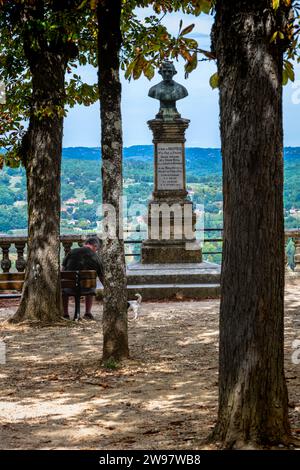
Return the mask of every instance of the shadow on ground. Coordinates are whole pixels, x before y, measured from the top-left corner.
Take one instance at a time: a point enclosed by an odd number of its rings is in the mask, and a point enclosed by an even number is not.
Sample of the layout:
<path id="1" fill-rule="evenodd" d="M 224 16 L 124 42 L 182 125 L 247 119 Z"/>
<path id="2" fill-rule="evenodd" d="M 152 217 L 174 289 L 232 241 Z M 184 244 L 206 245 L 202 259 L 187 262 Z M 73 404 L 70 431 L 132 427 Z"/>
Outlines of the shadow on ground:
<path id="1" fill-rule="evenodd" d="M 106 370 L 100 367 L 102 342 L 101 327 L 101 305 L 97 304 L 95 311 L 95 321 L 76 324 L 67 321 L 65 326 L 44 327 L 14 326 L 3 321 L 14 312 L 15 305 L 0 308 L 1 327 L 0 338 L 5 341 L 7 352 L 7 363 L 0 366 L 0 424 L 2 428 L 0 449 L 188 449 L 203 448 L 203 440 L 209 433 L 216 419 L 217 401 L 218 321 L 218 301 L 152 303 L 145 303 L 139 320 L 129 324 L 131 358 L 122 368 L 115 370 Z M 292 427 L 299 430 L 300 391 L 299 387 L 300 365 L 292 363 L 293 341 L 300 338 L 300 304 L 299 285 L 293 284 L 286 289 L 286 373 L 290 394 Z"/>

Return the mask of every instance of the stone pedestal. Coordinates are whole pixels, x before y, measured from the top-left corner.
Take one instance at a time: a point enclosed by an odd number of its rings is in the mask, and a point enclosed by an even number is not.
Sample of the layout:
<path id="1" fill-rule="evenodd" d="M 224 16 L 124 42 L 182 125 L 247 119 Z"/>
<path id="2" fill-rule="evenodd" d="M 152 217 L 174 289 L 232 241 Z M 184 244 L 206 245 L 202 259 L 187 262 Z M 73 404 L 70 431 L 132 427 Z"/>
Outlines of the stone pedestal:
<path id="1" fill-rule="evenodd" d="M 135 263 L 127 266 L 127 287 L 128 299 L 136 299 L 135 295 L 138 293 L 142 295 L 143 300 L 164 300 L 207 299 L 218 298 L 220 294 L 220 265 L 208 262 L 200 263 L 173 263 L 167 264 L 155 263 L 149 264 Z M 103 287 L 99 284 L 97 290 L 97 298 L 103 299 Z"/>
<path id="2" fill-rule="evenodd" d="M 142 249 L 142 263 L 199 263 L 203 260 L 200 246 L 195 237 L 195 227 L 196 219 L 192 203 L 187 197 L 185 167 L 185 132 L 189 124 L 190 120 L 179 118 L 167 120 L 159 118 L 148 121 L 149 126 L 153 133 L 153 140 L 155 148 L 154 155 L 154 191 L 148 207 L 148 239 L 143 242 Z"/>

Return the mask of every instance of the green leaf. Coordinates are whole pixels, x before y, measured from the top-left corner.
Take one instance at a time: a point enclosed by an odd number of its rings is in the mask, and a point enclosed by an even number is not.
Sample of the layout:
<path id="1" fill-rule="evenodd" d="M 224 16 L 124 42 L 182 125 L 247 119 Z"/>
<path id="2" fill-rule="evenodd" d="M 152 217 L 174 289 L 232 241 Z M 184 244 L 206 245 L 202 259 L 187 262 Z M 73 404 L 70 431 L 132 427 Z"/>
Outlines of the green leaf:
<path id="1" fill-rule="evenodd" d="M 283 70 L 282 81 L 283 86 L 287 85 L 288 81 L 289 80 L 288 75 L 286 70 Z"/>
<path id="2" fill-rule="evenodd" d="M 6 159 L 5 163 L 6 163 L 8 167 L 13 168 L 17 168 L 19 167 L 21 162 L 20 161 L 16 156 L 12 156 L 11 158 Z"/>
<path id="3" fill-rule="evenodd" d="M 196 51 L 191 57 L 191 59 L 186 63 L 185 68 L 185 76 L 187 77 L 189 74 L 190 73 L 197 68 L 198 62 L 198 56 Z"/>
<path id="4" fill-rule="evenodd" d="M 187 48 L 188 47 L 190 49 L 198 49 L 198 42 L 195 40 L 191 38 L 184 38 L 184 42 Z"/>
<path id="5" fill-rule="evenodd" d="M 133 60 L 127 67 L 125 74 L 125 79 L 130 79 L 132 74 L 133 69 L 135 65 L 135 60 Z"/>
<path id="6" fill-rule="evenodd" d="M 209 14 L 213 6 L 213 4 L 212 0 L 199 0 L 192 3 L 195 3 L 194 9 L 194 13 L 197 17 L 198 16 L 202 13 Z"/>
<path id="7" fill-rule="evenodd" d="M 78 9 L 79 10 L 83 8 L 86 4 L 88 0 L 83 0 L 81 4 L 77 7 Z"/>
<path id="8" fill-rule="evenodd" d="M 286 84 L 288 80 L 291 80 L 293 83 L 295 79 L 295 73 L 293 63 L 290 62 L 286 60 L 284 61 L 283 78 L 283 82 L 284 86 Z M 287 76 L 287 81 L 285 81 L 286 79 Z"/>
<path id="9" fill-rule="evenodd" d="M 212 89 L 215 89 L 219 87 L 219 76 L 217 72 L 210 77 L 210 81 L 209 82 Z"/>
<path id="10" fill-rule="evenodd" d="M 99 0 L 90 0 L 90 6 L 91 10 L 95 10 L 97 6 L 97 1 Z"/>
<path id="11" fill-rule="evenodd" d="M 141 75 L 143 71 L 145 64 L 145 59 L 141 56 L 139 56 L 135 62 L 132 73 L 134 81 L 135 80 L 137 80 Z"/>
<path id="12" fill-rule="evenodd" d="M 272 43 L 272 42 L 276 41 L 276 39 L 278 35 L 278 31 L 275 31 L 271 38 L 270 42 Z"/>
<path id="13" fill-rule="evenodd" d="M 208 14 L 210 13 L 212 7 L 212 3 L 211 0 L 202 0 L 201 5 L 201 9 L 203 13 Z"/>
<path id="14" fill-rule="evenodd" d="M 196 24 L 192 24 L 183 29 L 181 33 L 180 32 L 180 36 L 183 36 L 188 34 L 194 29 L 195 25 Z"/>
<path id="15" fill-rule="evenodd" d="M 150 80 L 154 77 L 155 73 L 155 69 L 153 65 L 151 63 L 147 63 L 149 64 L 144 68 L 143 72 L 146 77 L 147 77 L 149 81 Z"/>

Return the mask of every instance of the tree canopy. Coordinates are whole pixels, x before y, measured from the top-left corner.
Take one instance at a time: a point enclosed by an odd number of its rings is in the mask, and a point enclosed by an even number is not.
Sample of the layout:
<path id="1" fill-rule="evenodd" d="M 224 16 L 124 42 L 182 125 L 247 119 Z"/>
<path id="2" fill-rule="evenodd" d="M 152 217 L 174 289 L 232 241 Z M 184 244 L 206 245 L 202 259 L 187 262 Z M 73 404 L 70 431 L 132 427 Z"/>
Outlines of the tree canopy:
<path id="1" fill-rule="evenodd" d="M 43 20 L 39 20 L 40 40 L 46 41 L 49 49 L 57 46 L 57 39 L 63 27 L 65 47 L 73 50 L 73 58 L 69 60 L 65 89 L 65 107 L 58 112 L 66 113 L 66 107 L 72 107 L 77 104 L 90 105 L 98 99 L 97 84 L 89 84 L 83 81 L 77 71 L 77 66 L 89 64 L 93 66 L 97 64 L 96 40 L 97 30 L 95 10 L 98 0 L 49 0 L 45 1 L 35 0 L 0 0 L 0 82 L 5 83 L 6 95 L 5 104 L 1 104 L 0 147 L 6 149 L 5 162 L 12 167 L 20 165 L 20 143 L 25 131 L 30 112 L 31 74 L 24 54 L 23 41 L 25 35 L 30 37 L 33 18 L 28 17 L 29 8 L 44 8 Z M 181 56 L 185 61 L 185 68 L 187 75 L 198 66 L 200 56 L 212 61 L 216 57 L 213 52 L 203 50 L 191 36 L 194 25 L 185 26 L 180 22 L 177 36 L 172 36 L 163 23 L 163 18 L 169 13 L 179 11 L 197 16 L 203 13 L 214 14 L 215 0 L 122 0 L 122 22 L 121 26 L 123 39 L 120 63 L 127 79 L 137 79 L 143 74 L 150 80 L 154 75 L 155 69 L 164 57 L 177 60 Z M 280 27 L 273 31 L 270 40 L 286 48 L 283 72 L 283 85 L 295 78 L 294 63 L 299 61 L 300 3 L 292 0 L 271 0 Z M 136 8 L 153 7 L 153 13 L 145 17 L 144 21 L 140 21 Z M 283 13 L 292 4 L 294 13 L 287 22 Z M 209 82 L 213 88 L 218 87 L 218 75 L 214 74 Z M 45 105 L 44 109 L 36 111 L 50 116 L 55 111 Z M 40 46 L 39 41 L 32 39 L 37 50 Z M 3 154 L 0 158 L 0 166 L 4 164 Z"/>
<path id="2" fill-rule="evenodd" d="M 90 105 L 98 99 L 97 85 L 83 82 L 77 70 L 78 65 L 97 65 L 97 50 L 96 46 L 97 26 L 95 11 L 97 0 L 66 0 L 62 1 L 52 0 L 30 0 L 4 1 L 0 0 L 0 82 L 5 83 L 6 101 L 1 105 L 0 148 L 6 149 L 5 156 L 1 155 L 1 164 L 5 163 L 13 167 L 18 166 L 22 158 L 20 145 L 26 130 L 26 126 L 31 110 L 32 79 L 29 66 L 24 53 L 24 39 L 31 41 L 31 45 L 37 52 L 42 47 L 50 50 L 56 47 L 63 36 L 64 47 L 72 51 L 68 64 L 65 88 L 64 107 L 58 106 L 55 110 L 45 102 L 43 109 L 35 110 L 37 114 L 50 117 L 55 112 L 66 114 L 68 106 L 72 107 L 77 104 Z M 184 13 L 191 13 L 198 15 L 202 12 L 209 13 L 212 4 L 209 0 L 187 1 L 123 1 L 122 3 L 122 46 L 120 65 L 127 79 L 138 79 L 142 73 L 150 80 L 154 75 L 155 69 L 163 58 L 178 59 L 181 55 L 186 61 L 186 71 L 190 72 L 197 66 L 199 53 L 203 52 L 211 59 L 211 54 L 198 48 L 197 41 L 189 37 L 194 25 L 183 26 L 183 21 L 180 22 L 178 35 L 174 38 L 161 22 L 167 13 L 180 10 Z M 137 14 L 136 8 L 153 6 L 153 13 L 141 21 Z M 38 18 L 32 12 L 42 9 L 42 15 Z M 38 28 L 39 38 L 32 36 L 32 31 Z"/>

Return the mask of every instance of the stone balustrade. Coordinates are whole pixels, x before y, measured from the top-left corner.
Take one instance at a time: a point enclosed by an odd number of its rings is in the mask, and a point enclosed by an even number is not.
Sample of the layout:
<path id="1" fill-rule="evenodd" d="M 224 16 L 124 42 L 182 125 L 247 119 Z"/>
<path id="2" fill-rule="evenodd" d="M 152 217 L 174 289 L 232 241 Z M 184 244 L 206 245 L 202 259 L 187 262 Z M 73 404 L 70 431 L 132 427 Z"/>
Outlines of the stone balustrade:
<path id="1" fill-rule="evenodd" d="M 27 237 L 25 236 L 20 237 L 8 236 L 2 236 L 0 239 L 0 247 L 2 251 L 2 258 L 0 263 L 1 269 L 3 273 L 7 273 L 15 271 L 20 272 L 24 272 L 26 265 L 26 255 Z M 63 250 L 63 254 L 66 255 L 72 248 L 73 244 L 83 245 L 85 239 L 87 238 L 86 235 L 61 235 L 60 239 Z M 15 265 L 14 267 L 11 258 L 15 258 Z M 11 255 L 13 250 L 16 252 L 16 256 Z"/>
<path id="2" fill-rule="evenodd" d="M 7 273 L 15 271 L 22 272 L 25 270 L 26 262 L 26 255 L 27 237 L 25 236 L 20 237 L 8 236 L 0 236 L 0 246 L 2 253 L 2 258 L 0 264 L 2 272 Z M 64 256 L 71 250 L 74 244 L 82 246 L 87 236 L 96 236 L 96 234 L 92 234 L 85 235 L 61 235 L 60 239 L 63 251 L 61 252 Z M 289 230 L 285 232 L 286 241 L 292 238 L 295 245 L 295 256 L 294 260 L 295 264 L 295 271 L 300 272 L 300 230 Z M 134 243 L 132 239 L 129 243 Z"/>

